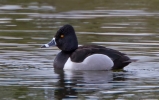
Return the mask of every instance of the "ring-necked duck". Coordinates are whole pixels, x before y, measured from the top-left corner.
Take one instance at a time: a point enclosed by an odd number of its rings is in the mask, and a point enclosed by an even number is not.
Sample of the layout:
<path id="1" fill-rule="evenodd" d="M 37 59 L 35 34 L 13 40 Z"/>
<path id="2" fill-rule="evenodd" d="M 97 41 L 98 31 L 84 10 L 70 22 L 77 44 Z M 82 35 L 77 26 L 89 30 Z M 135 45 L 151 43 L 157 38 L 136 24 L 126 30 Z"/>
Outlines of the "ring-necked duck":
<path id="1" fill-rule="evenodd" d="M 132 62 L 132 60 L 123 53 L 119 52 L 119 51 L 108 48 L 106 48 L 102 46 L 93 45 L 81 46 L 78 47 L 78 43 L 76 35 L 73 27 L 72 26 L 67 24 L 68 25 L 65 25 L 59 29 L 52 40 L 48 43 L 42 46 L 41 48 L 44 48 L 52 46 L 57 46 L 61 51 L 56 57 L 54 60 L 54 61 L 53 65 L 55 69 L 62 69 L 81 70 L 106 70 L 117 69 L 121 69 L 128 65 L 128 64 Z"/>

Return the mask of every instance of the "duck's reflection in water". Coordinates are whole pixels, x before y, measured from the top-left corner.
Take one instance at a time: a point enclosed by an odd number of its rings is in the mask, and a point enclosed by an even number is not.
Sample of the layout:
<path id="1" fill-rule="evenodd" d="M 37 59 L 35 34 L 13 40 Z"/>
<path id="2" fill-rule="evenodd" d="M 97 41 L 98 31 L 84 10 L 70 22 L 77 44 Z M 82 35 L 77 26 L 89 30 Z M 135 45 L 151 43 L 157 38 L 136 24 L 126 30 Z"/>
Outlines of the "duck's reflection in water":
<path id="1" fill-rule="evenodd" d="M 113 81 L 118 80 L 116 81 L 124 80 L 123 73 L 120 73 L 120 75 L 115 72 L 111 71 L 76 71 L 64 70 L 66 71 L 60 70 L 55 70 L 55 73 L 58 74 L 59 78 L 59 80 L 56 84 L 56 87 L 60 87 L 54 91 L 54 97 L 58 99 L 69 98 L 76 98 L 80 96 L 87 96 L 93 93 L 97 93 L 101 90 L 109 90 L 113 88 Z M 121 77 L 118 77 L 119 76 Z"/>

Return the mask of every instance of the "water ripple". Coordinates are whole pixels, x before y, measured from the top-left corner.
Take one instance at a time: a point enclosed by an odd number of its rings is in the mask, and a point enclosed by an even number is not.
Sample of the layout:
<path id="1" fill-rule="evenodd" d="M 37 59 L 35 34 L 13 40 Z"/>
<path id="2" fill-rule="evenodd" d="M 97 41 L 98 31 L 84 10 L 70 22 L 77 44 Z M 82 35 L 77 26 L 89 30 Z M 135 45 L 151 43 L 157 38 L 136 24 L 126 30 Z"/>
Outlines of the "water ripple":
<path id="1" fill-rule="evenodd" d="M 61 18 L 76 19 L 88 19 L 92 18 L 105 17 L 123 17 L 138 16 L 150 16 L 159 15 L 159 13 L 153 13 L 147 12 L 143 10 L 91 10 L 87 11 L 74 11 L 64 12 L 56 14 L 39 14 L 29 15 L 33 17 L 48 18 Z"/>

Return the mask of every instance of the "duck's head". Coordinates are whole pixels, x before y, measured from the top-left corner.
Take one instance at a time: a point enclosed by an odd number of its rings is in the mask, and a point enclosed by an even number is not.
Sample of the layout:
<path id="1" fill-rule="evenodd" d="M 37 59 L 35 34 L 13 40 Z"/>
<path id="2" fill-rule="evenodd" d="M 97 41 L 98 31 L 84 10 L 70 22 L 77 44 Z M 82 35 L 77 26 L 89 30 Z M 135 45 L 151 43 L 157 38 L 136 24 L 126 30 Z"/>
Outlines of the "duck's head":
<path id="1" fill-rule="evenodd" d="M 70 52 L 76 50 L 78 47 L 78 43 L 76 35 L 73 27 L 72 26 L 67 24 L 68 25 L 65 25 L 59 29 L 56 33 L 54 37 L 51 41 L 46 44 L 42 45 L 41 48 L 45 48 L 53 46 L 56 46 L 60 49 L 65 52 Z"/>

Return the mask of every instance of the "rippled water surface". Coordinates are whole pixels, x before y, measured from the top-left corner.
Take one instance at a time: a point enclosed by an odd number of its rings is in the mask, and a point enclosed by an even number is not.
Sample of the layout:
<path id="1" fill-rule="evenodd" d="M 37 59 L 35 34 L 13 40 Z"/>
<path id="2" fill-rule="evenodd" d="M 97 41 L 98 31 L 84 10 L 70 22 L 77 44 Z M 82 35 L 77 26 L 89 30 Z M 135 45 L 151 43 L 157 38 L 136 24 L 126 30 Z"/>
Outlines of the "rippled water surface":
<path id="1" fill-rule="evenodd" d="M 111 0 L 67 0 L 62 1 L 58 0 L 9 0 L 1 0 L 0 3 L 0 74 L 0 100 L 7 100 L 62 100 L 71 99 L 75 100 L 79 99 L 84 100 L 126 100 L 159 100 L 159 67 L 158 63 L 159 57 L 159 35 L 159 0 L 153 0 Z M 42 49 L 39 47 L 50 40 L 56 32 L 60 26 L 66 24 L 72 24 L 75 28 L 79 43 L 79 45 L 90 44 L 96 44 L 118 50 L 127 54 L 134 59 L 138 59 L 138 61 L 131 64 L 126 67 L 121 71 L 54 71 L 52 64 L 53 60 L 59 51 L 56 47 L 52 48 Z"/>

